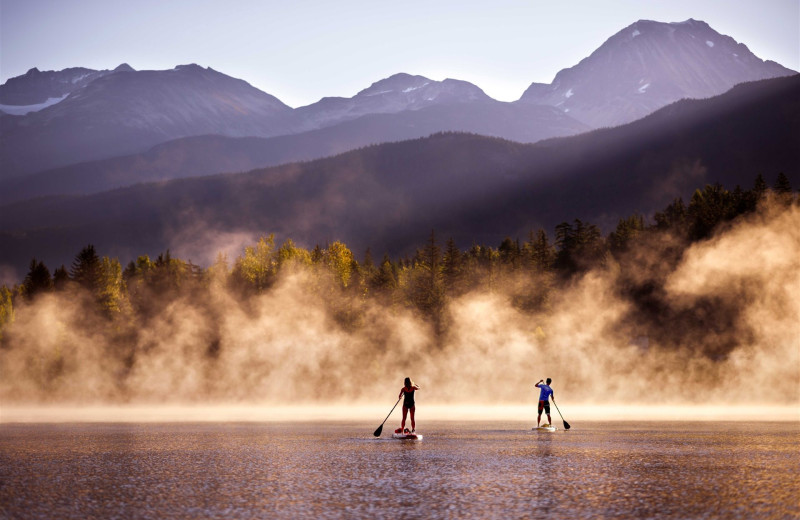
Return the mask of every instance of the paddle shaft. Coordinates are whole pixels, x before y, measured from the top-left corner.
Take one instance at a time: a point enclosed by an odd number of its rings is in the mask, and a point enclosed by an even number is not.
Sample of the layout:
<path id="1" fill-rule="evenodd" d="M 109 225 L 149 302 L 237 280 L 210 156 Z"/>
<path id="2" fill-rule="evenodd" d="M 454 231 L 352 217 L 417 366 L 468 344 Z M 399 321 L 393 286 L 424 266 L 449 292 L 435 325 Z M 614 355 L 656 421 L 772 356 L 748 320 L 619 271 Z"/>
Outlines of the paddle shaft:
<path id="1" fill-rule="evenodd" d="M 385 423 L 402 398 L 402 396 L 401 396 L 394 405 L 389 413 L 381 424 L 378 428 L 374 433 L 374 436 L 378 437 L 381 433 L 382 428 Z"/>
<path id="2" fill-rule="evenodd" d="M 569 423 L 564 419 L 554 399 L 553 398 L 553 403 L 555 406 L 558 412 L 561 417 L 564 424 L 565 429 L 569 429 L 570 427 Z"/>

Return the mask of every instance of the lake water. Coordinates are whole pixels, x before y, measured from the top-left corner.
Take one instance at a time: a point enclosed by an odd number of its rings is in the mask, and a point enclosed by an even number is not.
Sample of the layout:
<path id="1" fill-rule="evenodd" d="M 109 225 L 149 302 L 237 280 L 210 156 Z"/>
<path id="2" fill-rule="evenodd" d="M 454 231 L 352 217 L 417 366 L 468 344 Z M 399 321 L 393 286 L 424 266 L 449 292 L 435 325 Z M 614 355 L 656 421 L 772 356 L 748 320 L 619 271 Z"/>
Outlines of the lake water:
<path id="1" fill-rule="evenodd" d="M 428 422 L 419 426 L 426 439 L 420 443 L 389 439 L 394 423 L 387 423 L 381 439 L 372 438 L 375 424 L 330 422 L 304 423 L 0 424 L 0 515 L 4 518 L 391 518 L 395 519 L 492 518 L 800 518 L 800 424 L 792 422 L 752 424 L 723 422 L 681 423 L 642 422 L 574 424 L 569 431 L 534 433 L 527 422 Z"/>

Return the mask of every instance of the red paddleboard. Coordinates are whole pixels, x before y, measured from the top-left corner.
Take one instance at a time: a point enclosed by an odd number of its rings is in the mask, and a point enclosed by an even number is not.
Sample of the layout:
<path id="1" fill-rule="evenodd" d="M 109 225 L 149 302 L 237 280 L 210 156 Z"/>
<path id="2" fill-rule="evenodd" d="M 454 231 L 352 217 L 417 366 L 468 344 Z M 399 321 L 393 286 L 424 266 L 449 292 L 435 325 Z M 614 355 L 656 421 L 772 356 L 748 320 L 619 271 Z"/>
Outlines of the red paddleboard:
<path id="1" fill-rule="evenodd" d="M 423 440 L 423 436 L 421 434 L 411 433 L 393 433 L 391 438 L 402 440 L 416 440 L 420 441 Z"/>

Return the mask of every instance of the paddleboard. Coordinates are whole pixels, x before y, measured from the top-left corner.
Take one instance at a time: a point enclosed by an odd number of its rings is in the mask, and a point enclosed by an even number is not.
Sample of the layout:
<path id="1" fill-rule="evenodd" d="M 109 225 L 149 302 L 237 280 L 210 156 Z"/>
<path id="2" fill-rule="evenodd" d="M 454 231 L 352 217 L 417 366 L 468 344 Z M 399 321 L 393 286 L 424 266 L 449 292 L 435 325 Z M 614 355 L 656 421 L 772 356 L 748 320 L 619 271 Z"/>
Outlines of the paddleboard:
<path id="1" fill-rule="evenodd" d="M 399 433 L 393 433 L 391 438 L 402 440 L 416 440 L 420 441 L 423 440 L 423 436 L 421 434 L 411 433 L 405 433 L 407 434 Z"/>
<path id="2" fill-rule="evenodd" d="M 550 425 L 545 424 L 541 426 L 532 428 L 532 431 L 547 432 L 555 432 L 557 429 L 557 427 Z"/>

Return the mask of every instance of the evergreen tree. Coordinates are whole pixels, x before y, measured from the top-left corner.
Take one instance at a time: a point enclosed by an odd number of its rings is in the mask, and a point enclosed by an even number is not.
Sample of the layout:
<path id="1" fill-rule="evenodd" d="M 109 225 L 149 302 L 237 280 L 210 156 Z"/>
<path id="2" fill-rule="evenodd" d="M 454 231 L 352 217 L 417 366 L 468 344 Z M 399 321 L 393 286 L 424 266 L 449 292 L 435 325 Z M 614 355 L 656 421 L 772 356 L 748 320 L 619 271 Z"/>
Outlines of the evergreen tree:
<path id="1" fill-rule="evenodd" d="M 323 251 L 321 247 L 317 243 L 311 253 L 311 259 L 312 263 L 317 264 L 321 263 L 323 259 Z"/>
<path id="2" fill-rule="evenodd" d="M 450 291 L 457 290 L 461 284 L 464 274 L 464 265 L 463 254 L 457 247 L 452 237 L 447 240 L 442 261 L 442 272 L 446 289 Z"/>
<path id="3" fill-rule="evenodd" d="M 408 289 L 410 291 L 409 298 L 413 305 L 427 317 L 432 320 L 438 333 L 441 329 L 445 300 L 445 294 L 442 270 L 442 262 L 441 251 L 436 242 L 435 232 L 433 230 L 425 247 L 418 255 L 418 260 L 412 270 L 410 282 Z"/>
<path id="4" fill-rule="evenodd" d="M 4 329 L 12 323 L 14 319 L 14 311 L 12 295 L 12 291 L 3 284 L 0 288 L 0 340 L 2 340 Z"/>
<path id="5" fill-rule="evenodd" d="M 64 265 L 62 265 L 54 271 L 53 276 L 53 283 L 55 290 L 60 291 L 64 290 L 67 286 L 70 280 L 69 274 L 67 270 Z"/>
<path id="6" fill-rule="evenodd" d="M 48 268 L 41 261 L 37 262 L 35 258 L 31 260 L 29 271 L 24 280 L 22 287 L 23 293 L 28 300 L 32 300 L 38 295 L 45 292 L 50 292 L 53 288 L 53 282 Z"/>
<path id="7" fill-rule="evenodd" d="M 513 270 L 518 269 L 521 263 L 521 249 L 518 240 L 513 240 L 509 237 L 506 237 L 498 248 L 499 257 L 501 264 Z"/>
<path id="8" fill-rule="evenodd" d="M 370 280 L 370 286 L 377 292 L 384 294 L 388 294 L 396 289 L 398 284 L 397 269 L 390 260 L 388 254 L 384 254 L 383 258 L 379 267 Z"/>
<path id="9" fill-rule="evenodd" d="M 686 236 L 688 233 L 688 210 L 682 198 L 677 198 L 662 212 L 655 212 L 654 219 L 656 224 L 656 228 L 660 230 L 670 230 L 681 236 Z"/>
<path id="10" fill-rule="evenodd" d="M 432 230 L 427 244 L 423 251 L 422 261 L 431 274 L 431 278 L 435 278 L 440 273 L 442 256 L 441 258 L 441 251 L 437 244 L 436 239 L 435 232 Z"/>
<path id="11" fill-rule="evenodd" d="M 609 236 L 609 249 L 615 253 L 620 253 L 626 251 L 630 243 L 636 239 L 641 234 L 645 228 L 644 223 L 644 218 L 639 215 L 633 215 L 625 219 L 620 219 L 616 228 Z"/>
<path id="12" fill-rule="evenodd" d="M 101 284 L 101 261 L 95 250 L 94 246 L 90 244 L 81 250 L 73 261 L 70 275 L 72 280 L 78 283 L 80 286 L 94 294 L 96 294 Z"/>
<path id="13" fill-rule="evenodd" d="M 778 176 L 774 187 L 774 191 L 779 194 L 792 194 L 792 188 L 789 180 L 787 176 L 782 172 Z"/>
<path id="14" fill-rule="evenodd" d="M 555 249 L 549 242 L 547 234 L 545 230 L 540 228 L 536 232 L 531 231 L 529 235 L 529 239 L 525 246 L 525 249 L 531 269 L 537 272 L 544 272 L 549 271 L 552 267 L 556 257 Z"/>
<path id="15" fill-rule="evenodd" d="M 371 287 L 374 279 L 379 269 L 375 264 L 373 260 L 371 249 L 368 247 L 365 252 L 363 264 L 359 268 L 359 274 L 361 283 L 365 284 L 365 287 Z"/>
<path id="16" fill-rule="evenodd" d="M 572 274 L 591 267 L 601 260 L 605 252 L 605 248 L 599 228 L 592 224 L 585 223 L 579 219 L 574 219 L 574 226 L 565 222 L 556 226 L 556 242 L 558 249 L 556 259 L 556 265 L 566 274 Z"/>
<path id="17" fill-rule="evenodd" d="M 363 266 L 366 269 L 371 269 L 375 267 L 375 265 L 372 256 L 371 249 L 368 247 L 365 252 Z"/>
<path id="18" fill-rule="evenodd" d="M 701 240 L 710 236 L 717 225 L 736 216 L 736 205 L 731 193 L 719 184 L 708 185 L 702 190 L 696 190 L 692 197 L 687 211 L 689 223 L 689 235 L 692 240 Z"/>
<path id="19" fill-rule="evenodd" d="M 755 179 L 753 191 L 758 201 L 764 195 L 768 188 L 766 182 L 760 172 Z"/>
<path id="20" fill-rule="evenodd" d="M 774 189 L 777 196 L 778 200 L 788 206 L 793 202 L 794 196 L 791 185 L 787 176 L 782 172 L 780 172 L 776 181 Z"/>

